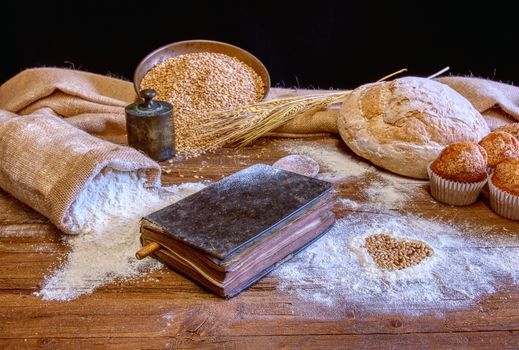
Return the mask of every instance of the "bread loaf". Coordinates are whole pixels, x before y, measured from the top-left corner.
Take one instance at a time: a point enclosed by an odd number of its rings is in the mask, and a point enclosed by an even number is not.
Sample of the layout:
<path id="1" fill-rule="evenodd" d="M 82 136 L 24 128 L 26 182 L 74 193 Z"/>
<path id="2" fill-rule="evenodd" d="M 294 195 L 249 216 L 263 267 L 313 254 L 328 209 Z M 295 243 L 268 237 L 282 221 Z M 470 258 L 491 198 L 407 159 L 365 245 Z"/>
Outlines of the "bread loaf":
<path id="1" fill-rule="evenodd" d="M 382 82 L 364 85 L 356 89 L 345 99 L 339 113 L 338 126 L 341 137 L 350 148 L 358 155 L 385 169 L 401 175 L 422 179 L 427 179 L 427 167 L 447 145 L 463 141 L 478 141 L 490 132 L 489 128 L 481 115 L 465 98 L 448 86 L 429 79 L 414 77 L 406 77 L 389 82 Z"/>

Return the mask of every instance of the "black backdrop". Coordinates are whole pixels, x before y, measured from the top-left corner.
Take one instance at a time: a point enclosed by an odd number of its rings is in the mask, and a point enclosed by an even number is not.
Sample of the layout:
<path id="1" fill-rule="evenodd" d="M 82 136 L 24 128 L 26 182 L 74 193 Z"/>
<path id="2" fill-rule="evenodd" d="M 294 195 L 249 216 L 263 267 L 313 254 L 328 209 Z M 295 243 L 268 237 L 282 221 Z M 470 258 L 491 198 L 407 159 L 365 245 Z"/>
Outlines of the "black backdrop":
<path id="1" fill-rule="evenodd" d="M 1 60 L 0 83 L 25 68 L 37 66 L 73 67 L 103 74 L 111 74 L 130 79 L 137 64 L 147 53 L 167 43 L 189 39 L 210 39 L 228 42 L 250 51 L 263 61 L 271 73 L 273 85 L 330 88 L 350 88 L 375 79 L 405 66 L 414 75 L 428 75 L 448 65 L 452 73 L 488 77 L 507 82 L 519 83 L 518 59 L 515 53 L 518 40 L 518 19 L 513 10 L 494 2 L 486 2 L 485 7 L 478 7 L 477 2 L 457 8 L 436 2 L 390 3 L 379 4 L 361 0 L 353 2 L 316 0 L 310 3 L 273 1 L 162 1 L 94 2 L 45 2 L 31 4 L 20 1 L 2 5 L 2 21 L 3 45 Z"/>

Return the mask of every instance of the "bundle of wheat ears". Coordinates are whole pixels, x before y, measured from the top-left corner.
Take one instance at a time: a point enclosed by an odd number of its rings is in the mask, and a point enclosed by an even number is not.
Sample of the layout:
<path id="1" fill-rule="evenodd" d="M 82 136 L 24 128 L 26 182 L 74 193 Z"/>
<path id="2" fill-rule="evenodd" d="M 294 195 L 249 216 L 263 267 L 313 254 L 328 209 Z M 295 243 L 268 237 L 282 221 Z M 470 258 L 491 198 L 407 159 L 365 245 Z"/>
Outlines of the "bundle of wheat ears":
<path id="1" fill-rule="evenodd" d="M 338 92 L 279 99 L 255 103 L 238 109 L 227 111 L 217 111 L 203 117 L 198 129 L 200 132 L 197 137 L 205 147 L 198 152 L 202 153 L 209 151 L 214 151 L 226 145 L 242 147 L 250 143 L 303 113 L 316 112 L 335 103 L 341 102 L 351 91 L 342 91 Z M 408 70 L 404 68 L 381 78 L 377 82 L 386 80 Z M 431 79 L 436 77 L 447 71 L 449 66 L 427 78 Z"/>

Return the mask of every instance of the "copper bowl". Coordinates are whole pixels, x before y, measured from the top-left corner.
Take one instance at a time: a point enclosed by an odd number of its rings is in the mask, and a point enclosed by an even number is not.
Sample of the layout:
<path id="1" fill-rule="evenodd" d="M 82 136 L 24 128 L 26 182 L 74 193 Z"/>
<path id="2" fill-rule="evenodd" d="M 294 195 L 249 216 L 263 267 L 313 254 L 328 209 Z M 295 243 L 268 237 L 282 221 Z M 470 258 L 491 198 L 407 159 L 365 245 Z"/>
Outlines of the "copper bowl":
<path id="1" fill-rule="evenodd" d="M 205 52 L 209 52 L 225 54 L 229 56 L 234 57 L 250 66 L 262 79 L 265 87 L 265 91 L 262 100 L 267 96 L 270 88 L 270 77 L 268 71 L 261 61 L 250 53 L 238 47 L 222 42 L 206 40 L 189 40 L 169 44 L 157 49 L 149 54 L 140 62 L 135 71 L 133 79 L 135 91 L 139 94 L 141 81 L 147 72 L 157 64 L 171 57 L 192 53 Z"/>

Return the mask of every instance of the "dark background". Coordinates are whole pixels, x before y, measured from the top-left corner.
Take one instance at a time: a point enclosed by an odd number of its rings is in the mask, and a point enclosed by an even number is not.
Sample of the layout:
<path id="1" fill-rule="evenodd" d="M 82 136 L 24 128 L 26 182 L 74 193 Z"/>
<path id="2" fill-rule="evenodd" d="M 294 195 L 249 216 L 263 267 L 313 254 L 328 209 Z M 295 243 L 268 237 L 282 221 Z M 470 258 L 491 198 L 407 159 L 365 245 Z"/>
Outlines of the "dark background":
<path id="1" fill-rule="evenodd" d="M 457 8 L 437 2 L 390 3 L 334 1 L 291 2 L 273 1 L 182 1 L 163 2 L 143 1 L 109 2 L 46 2 L 31 4 L 19 1 L 3 5 L 1 25 L 4 39 L 1 59 L 0 84 L 24 68 L 38 66 L 53 66 L 74 68 L 131 79 L 134 68 L 147 53 L 165 44 L 188 39 L 210 39 L 228 42 L 246 49 L 262 60 L 269 70 L 274 86 L 336 88 L 351 88 L 363 83 L 373 81 L 405 66 L 412 75 L 429 75 L 449 65 L 453 74 L 475 75 L 519 84 L 519 74 L 517 52 L 519 18 L 512 9 L 495 2 L 487 2 L 481 7 L 474 2 Z"/>

